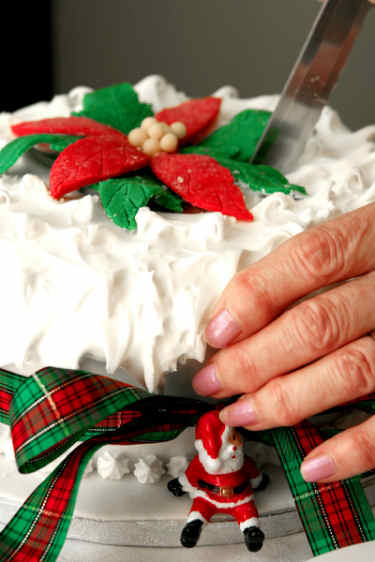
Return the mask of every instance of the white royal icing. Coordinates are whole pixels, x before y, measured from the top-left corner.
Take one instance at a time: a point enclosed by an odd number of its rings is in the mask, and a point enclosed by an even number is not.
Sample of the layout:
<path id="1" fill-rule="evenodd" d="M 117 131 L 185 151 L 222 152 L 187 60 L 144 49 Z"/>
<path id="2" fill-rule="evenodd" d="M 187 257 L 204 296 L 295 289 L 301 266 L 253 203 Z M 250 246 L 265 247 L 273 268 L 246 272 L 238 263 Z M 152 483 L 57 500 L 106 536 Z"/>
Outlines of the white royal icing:
<path id="1" fill-rule="evenodd" d="M 140 209 L 137 215 L 137 231 L 129 232 L 114 225 L 106 216 L 97 195 L 61 202 L 52 200 L 45 187 L 46 169 L 25 155 L 8 174 L 0 176 L 0 256 L 2 267 L 0 279 L 0 308 L 2 315 L 0 326 L 0 366 L 14 364 L 19 372 L 27 375 L 46 364 L 76 369 L 85 355 L 105 362 L 108 373 L 112 373 L 121 365 L 136 379 L 152 390 L 158 389 L 165 372 L 176 370 L 178 357 L 204 360 L 206 346 L 203 339 L 203 331 L 210 310 L 226 285 L 237 270 L 263 257 L 288 238 L 321 221 L 375 201 L 375 125 L 353 133 L 346 128 L 332 109 L 324 108 L 314 136 L 308 143 L 298 169 L 288 176 L 290 182 L 306 186 L 309 196 L 301 199 L 279 193 L 263 197 L 247 191 L 246 200 L 256 219 L 248 224 L 217 213 L 188 214 L 156 213 L 147 208 Z M 86 88 L 77 88 L 68 94 L 57 96 L 49 103 L 39 103 L 14 113 L 0 115 L 0 143 L 4 146 L 12 137 L 9 125 L 17 121 L 69 114 L 80 107 Z M 141 100 L 151 103 L 155 111 L 188 99 L 160 77 L 152 75 L 135 86 Z M 218 124 L 227 123 L 237 112 L 247 108 L 274 109 L 277 96 L 263 96 L 247 100 L 238 99 L 236 89 L 225 87 L 214 93 L 224 99 Z"/>
<path id="2" fill-rule="evenodd" d="M 160 481 L 161 477 L 165 473 L 165 469 L 163 466 L 163 462 L 154 455 L 147 455 L 144 457 L 139 459 L 135 465 L 134 474 L 139 483 L 146 484 L 154 484 Z"/>
<path id="3" fill-rule="evenodd" d="M 122 453 L 123 454 L 114 454 L 114 450 L 106 449 L 98 456 L 96 463 L 97 473 L 104 479 L 116 480 L 120 480 L 123 476 L 131 473 L 131 468 L 130 459 Z"/>

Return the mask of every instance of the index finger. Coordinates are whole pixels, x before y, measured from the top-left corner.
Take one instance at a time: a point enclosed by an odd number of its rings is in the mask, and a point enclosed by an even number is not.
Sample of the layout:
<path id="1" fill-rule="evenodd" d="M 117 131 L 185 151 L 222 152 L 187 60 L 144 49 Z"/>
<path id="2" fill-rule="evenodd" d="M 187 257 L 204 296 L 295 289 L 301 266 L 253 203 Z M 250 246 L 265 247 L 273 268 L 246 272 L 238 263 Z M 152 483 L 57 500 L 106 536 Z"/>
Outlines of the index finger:
<path id="1" fill-rule="evenodd" d="M 283 310 L 296 301 L 314 291 L 336 282 L 369 272 L 375 267 L 375 254 L 372 250 L 375 242 L 375 202 L 362 208 L 325 223 L 318 225 L 286 242 L 266 257 L 237 274 L 228 285 L 221 296 L 206 330 L 206 340 L 212 347 L 221 348 L 241 340 L 263 328 Z"/>

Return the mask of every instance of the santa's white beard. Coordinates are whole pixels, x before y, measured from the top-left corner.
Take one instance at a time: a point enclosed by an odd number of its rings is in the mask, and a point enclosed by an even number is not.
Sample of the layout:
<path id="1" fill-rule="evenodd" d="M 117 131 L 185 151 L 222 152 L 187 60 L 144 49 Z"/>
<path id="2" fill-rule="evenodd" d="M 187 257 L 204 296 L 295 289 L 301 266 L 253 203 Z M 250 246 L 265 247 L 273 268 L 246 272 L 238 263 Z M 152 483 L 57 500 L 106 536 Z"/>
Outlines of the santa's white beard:
<path id="1" fill-rule="evenodd" d="M 214 459 L 208 455 L 202 444 L 202 441 L 198 440 L 195 444 L 198 451 L 200 461 L 207 473 L 212 474 L 225 474 L 234 472 L 240 470 L 244 463 L 244 457 L 243 448 L 234 445 L 230 443 L 223 443 L 218 457 Z"/>
<path id="2" fill-rule="evenodd" d="M 241 469 L 243 465 L 244 461 L 244 456 L 242 447 L 236 447 L 235 449 L 233 445 L 226 445 L 222 455 L 220 452 L 220 460 L 222 461 L 222 465 L 219 473 L 222 474 L 234 472 Z"/>

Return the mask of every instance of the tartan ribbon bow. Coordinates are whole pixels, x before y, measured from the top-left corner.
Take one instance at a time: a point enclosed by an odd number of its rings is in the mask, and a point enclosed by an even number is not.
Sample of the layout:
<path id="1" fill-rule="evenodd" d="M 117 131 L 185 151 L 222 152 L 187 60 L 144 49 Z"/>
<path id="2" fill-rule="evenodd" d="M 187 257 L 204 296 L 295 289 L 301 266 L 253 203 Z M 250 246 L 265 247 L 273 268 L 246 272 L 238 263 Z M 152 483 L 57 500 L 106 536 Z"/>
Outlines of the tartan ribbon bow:
<path id="1" fill-rule="evenodd" d="M 37 470 L 54 460 L 78 441 L 82 441 L 35 490 L 0 534 L 0 561 L 56 561 L 65 540 L 72 517 L 79 486 L 84 470 L 95 451 L 107 444 L 135 444 L 163 441 L 175 438 L 183 429 L 196 423 L 200 415 L 209 409 L 208 404 L 192 399 L 153 395 L 143 390 L 110 378 L 85 372 L 48 367 L 27 378 L 0 369 L 0 421 L 10 425 L 16 460 L 20 472 L 27 473 Z"/>
<path id="2" fill-rule="evenodd" d="M 32 472 L 48 464 L 77 443 L 81 441 L 33 492 L 0 534 L 0 560 L 21 562 L 56 561 L 65 541 L 72 518 L 80 482 L 87 464 L 94 453 L 105 444 L 135 444 L 165 441 L 176 437 L 187 427 L 195 424 L 199 417 L 213 406 L 199 400 L 155 395 L 117 380 L 87 372 L 47 367 L 27 378 L 0 369 L 0 422 L 10 424 L 17 465 L 21 473 Z M 302 479 L 299 468 L 303 459 L 323 438 L 311 423 L 305 422 L 294 428 L 281 428 L 267 432 L 251 433 L 252 438 L 275 446 L 280 458 L 310 545 L 315 555 L 348 545 L 375 539 L 375 521 L 358 478 L 322 485 L 307 483 Z M 356 407 L 373 412 L 375 405 L 374 396 L 369 396 L 356 403 Z"/>

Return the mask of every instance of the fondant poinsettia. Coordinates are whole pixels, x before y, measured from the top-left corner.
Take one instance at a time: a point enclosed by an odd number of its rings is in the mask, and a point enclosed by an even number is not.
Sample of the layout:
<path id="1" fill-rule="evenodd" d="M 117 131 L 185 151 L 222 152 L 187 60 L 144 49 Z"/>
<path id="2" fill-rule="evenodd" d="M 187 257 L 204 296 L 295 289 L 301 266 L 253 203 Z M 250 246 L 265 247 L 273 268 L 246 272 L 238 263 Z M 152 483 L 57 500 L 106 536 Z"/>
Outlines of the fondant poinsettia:
<path id="1" fill-rule="evenodd" d="M 203 210 L 220 212 L 249 222 L 253 218 L 246 206 L 239 186 L 267 192 L 282 191 L 288 193 L 293 190 L 303 192 L 303 187 L 290 185 L 284 176 L 268 166 L 252 166 L 248 162 L 270 116 L 269 112 L 246 110 L 235 117 L 230 124 L 218 129 L 198 144 L 193 143 L 214 124 L 220 109 L 221 99 L 213 97 L 190 100 L 172 108 L 166 108 L 155 115 L 156 121 L 169 125 L 178 122 L 183 123 L 185 132 L 179 153 L 161 152 L 150 156 L 130 143 L 127 135 L 153 113 L 149 105 L 141 102 L 130 84 L 125 83 L 85 94 L 82 111 L 68 116 L 21 123 L 12 126 L 13 133 L 19 137 L 0 150 L 0 173 L 4 173 L 26 150 L 39 143 L 45 143 L 60 153 L 53 164 L 50 173 L 50 194 L 56 199 L 88 185 L 98 191 L 107 214 L 117 225 L 131 229 L 136 228 L 135 216 L 139 208 L 147 204 L 173 211 L 182 211 L 183 200 Z"/>

